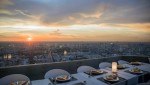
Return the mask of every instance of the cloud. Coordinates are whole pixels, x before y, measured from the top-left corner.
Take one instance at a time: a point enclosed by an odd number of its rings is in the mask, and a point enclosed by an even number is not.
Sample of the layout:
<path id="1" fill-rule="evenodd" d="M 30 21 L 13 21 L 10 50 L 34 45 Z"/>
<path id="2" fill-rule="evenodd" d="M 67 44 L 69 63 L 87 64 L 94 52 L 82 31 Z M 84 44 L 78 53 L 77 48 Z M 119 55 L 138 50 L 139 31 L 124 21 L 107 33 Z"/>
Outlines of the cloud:
<path id="1" fill-rule="evenodd" d="M 136 24 L 121 24 L 118 26 L 130 28 L 137 30 L 145 31 L 146 32 L 150 32 L 150 23 L 141 23 L 143 24 L 139 23 L 134 23 Z"/>
<path id="2" fill-rule="evenodd" d="M 149 40 L 150 33 L 148 32 L 136 31 L 133 30 L 128 28 L 118 27 L 107 25 L 104 26 L 103 24 L 98 25 L 94 24 L 96 25 L 83 25 L 69 26 L 65 26 L 65 28 L 61 28 L 57 27 L 52 29 L 50 28 L 46 28 L 42 30 L 40 29 L 32 29 L 34 30 L 29 29 L 25 29 L 21 31 L 18 30 L 14 31 L 14 29 L 9 28 L 12 30 L 9 32 L 5 31 L 7 32 L 0 33 L 0 35 L 2 35 L 0 39 L 3 40 L 26 40 L 26 38 L 30 36 L 31 37 L 36 41 L 150 41 L 150 38 Z"/>
<path id="3" fill-rule="evenodd" d="M 0 38 L 8 38 L 4 35 L 0 35 Z"/>
<path id="4" fill-rule="evenodd" d="M 3 41 L 9 41 L 22 40 L 23 38 L 20 34 L 13 32 L 2 32 L 4 33 L 0 33 L 0 40 Z"/>
<path id="5" fill-rule="evenodd" d="M 10 11 L 2 9 L 0 9 L 0 14 L 8 15 L 12 15 L 14 14 Z"/>
<path id="6" fill-rule="evenodd" d="M 81 13 L 80 15 L 83 17 L 88 18 L 100 18 L 103 13 L 97 12 L 96 13 L 88 14 Z"/>
<path id="7" fill-rule="evenodd" d="M 76 0 L 76 1 L 71 0 L 68 2 L 64 0 L 62 0 L 59 2 L 58 2 L 59 0 L 54 1 L 56 2 L 48 2 L 51 4 L 53 3 L 53 5 L 49 7 L 47 5 L 46 8 L 50 8 L 49 10 L 45 10 L 45 11 L 40 18 L 40 22 L 47 25 L 64 25 L 83 24 L 91 24 L 96 23 L 94 24 L 105 23 L 145 23 L 150 22 L 150 15 L 149 17 L 150 12 L 148 8 L 150 7 L 148 3 L 150 2 L 149 0 L 142 0 L 144 1 L 138 0 L 129 0 L 131 1 L 125 0 L 127 1 L 116 0 L 112 2 L 111 2 L 107 0 L 86 0 L 80 1 Z M 68 19 L 68 17 L 72 17 L 73 20 Z M 67 4 L 72 4 L 70 5 L 65 5 Z M 56 5 L 57 4 L 59 5 Z"/>
<path id="8" fill-rule="evenodd" d="M 116 0 L 112 1 L 109 5 L 109 7 L 104 13 L 101 17 L 102 17 L 100 21 L 99 19 L 100 22 L 107 23 L 121 23 L 119 24 L 123 23 L 121 24 L 132 23 L 146 23 L 150 22 L 150 18 L 149 14 L 150 12 L 148 8 L 150 7 L 150 5 L 147 3 L 150 3 L 150 1 L 148 0 L 129 0 L 131 1 L 127 0 L 124 1 L 120 0 Z"/>
<path id="9" fill-rule="evenodd" d="M 105 9 L 105 4 L 102 4 L 105 2 L 99 2 L 99 0 L 81 0 L 83 1 L 75 0 L 76 1 L 72 0 L 68 1 L 70 0 L 63 0 L 58 3 L 60 5 L 58 5 L 53 7 L 53 5 L 50 9 L 51 11 L 50 13 L 47 9 L 48 13 L 47 11 L 42 17 L 41 15 L 40 21 L 42 24 L 51 25 L 66 25 L 83 24 L 89 24 L 89 20 L 90 21 L 94 22 L 92 20 L 99 18 L 102 14 L 104 7 Z M 59 1 L 60 0 L 57 0 L 55 1 Z M 53 4 L 57 4 L 57 3 L 55 3 Z M 68 4 L 70 5 L 65 5 Z M 51 16 L 53 17 L 48 17 Z"/>
<path id="10" fill-rule="evenodd" d="M 14 5 L 10 6 L 6 6 L 8 7 L 4 9 L 9 11 L 11 12 L 17 13 L 14 15 L 0 15 L 0 17 L 6 17 L 20 19 L 28 20 L 32 20 L 40 24 L 52 26 L 75 25 L 73 24 L 91 24 L 110 23 L 118 23 L 122 24 L 129 23 L 146 23 L 150 22 L 150 18 L 149 14 L 150 14 L 149 8 L 150 8 L 149 2 L 150 2 L 149 0 L 124 0 L 126 1 L 118 0 L 112 0 L 114 1 L 108 0 L 62 0 L 17 0 L 13 0 Z M 9 0 L 3 0 L 3 3 L 10 2 Z M 3 14 L 8 14 L 8 12 L 4 11 L 6 12 L 3 11 Z"/>
<path id="11" fill-rule="evenodd" d="M 62 35 L 62 34 L 58 28 L 57 30 L 49 33 L 51 35 Z"/>
<path id="12" fill-rule="evenodd" d="M 73 39 L 79 37 L 73 34 L 66 34 L 62 33 L 59 29 L 56 30 L 51 32 L 48 34 L 52 37 L 55 37 L 56 39 L 60 38 L 58 39 L 67 39 L 68 38 Z"/>
<path id="13" fill-rule="evenodd" d="M 13 5 L 14 4 L 10 1 L 12 0 L 1 0 L 0 3 L 0 7 L 9 5 Z"/>
<path id="14" fill-rule="evenodd" d="M 105 23 L 106 24 L 99 24 L 103 26 L 113 27 L 121 29 L 125 28 L 123 29 L 127 29 L 130 30 L 128 29 L 138 31 L 149 33 L 150 33 L 150 23 L 127 23 L 123 24 L 117 23 L 119 24 L 115 23 L 111 23 L 113 24 L 107 23 L 109 24 Z"/>
<path id="15" fill-rule="evenodd" d="M 30 34 L 37 39 L 42 39 L 44 38 L 40 36 L 46 36 L 44 40 L 48 39 L 53 40 L 87 40 L 100 40 L 99 37 L 104 37 L 106 38 L 101 40 L 103 40 L 107 39 L 107 38 L 111 40 L 120 40 L 127 39 L 132 40 L 138 39 L 137 36 L 142 40 L 148 40 L 148 38 L 150 31 L 150 24 L 149 26 L 150 20 L 150 9 L 149 11 L 150 5 L 150 0 L 1 0 L 0 5 L 0 31 L 3 32 L 9 31 L 13 35 L 25 36 L 26 34 Z M 117 38 L 121 33 L 127 33 Z M 51 27 L 56 27 L 56 29 L 51 30 L 50 31 Z M 7 33 L 5 34 L 0 34 L 2 35 L 9 37 Z M 126 36 L 128 32 L 129 32 L 131 36 Z M 78 27 L 71 28 L 76 25 Z M 93 31 L 94 28 L 97 31 Z M 16 32 L 18 34 L 16 34 L 12 32 Z M 115 38 L 111 38 L 112 35 Z M 46 26 L 44 27 L 39 27 L 41 26 Z M 101 34 L 102 35 L 97 35 L 97 34 Z M 109 35 L 105 35 L 105 33 L 107 34 Z M 81 27 L 84 26 L 86 27 Z M 76 29 L 78 30 L 73 30 Z M 115 35 L 112 34 L 114 33 Z"/>
<path id="16" fill-rule="evenodd" d="M 42 24 L 53 25 L 62 24 L 66 25 L 70 25 L 74 23 L 75 22 L 70 22 L 69 19 L 67 21 L 66 18 L 71 17 L 73 17 L 77 19 L 82 18 L 83 20 L 85 16 L 85 18 L 92 17 L 90 18 L 94 17 L 94 18 L 99 16 L 98 13 L 96 15 L 95 12 L 97 12 L 97 8 L 101 11 L 101 7 L 98 5 L 105 2 L 99 2 L 99 0 L 82 0 L 84 1 L 76 0 L 77 1 L 71 0 L 51 0 L 47 1 L 45 0 L 41 1 L 33 0 L 13 0 L 13 2 L 15 5 L 10 6 L 6 6 L 8 7 L 4 9 L 7 10 L 16 12 L 16 15 L 9 16 L 7 15 L 0 15 L 0 17 L 6 17 L 13 18 L 22 19 L 26 20 L 33 17 L 34 16 L 39 19 L 35 20 Z M 65 5 L 68 4 L 70 5 Z"/>
<path id="17" fill-rule="evenodd" d="M 24 16 L 26 16 L 32 19 L 36 19 L 37 17 L 30 14 L 26 11 L 20 10 L 16 10 L 18 9 L 14 10 Z"/>

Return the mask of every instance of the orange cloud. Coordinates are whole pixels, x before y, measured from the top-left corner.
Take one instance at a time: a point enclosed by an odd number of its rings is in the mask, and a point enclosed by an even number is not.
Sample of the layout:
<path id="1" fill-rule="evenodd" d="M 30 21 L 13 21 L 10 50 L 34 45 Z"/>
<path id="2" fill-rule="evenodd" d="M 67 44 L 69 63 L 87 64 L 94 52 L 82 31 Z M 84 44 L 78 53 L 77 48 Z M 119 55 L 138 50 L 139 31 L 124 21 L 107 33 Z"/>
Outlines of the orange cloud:
<path id="1" fill-rule="evenodd" d="M 138 30 L 137 31 L 149 32 L 150 34 L 150 23 L 138 23 L 124 24 L 116 24 L 108 23 L 104 23 L 99 25 L 106 27 L 104 26 L 112 27 L 114 27 L 122 29 L 128 28 L 126 29 L 130 30 L 136 30 L 134 31 Z"/>
<path id="2" fill-rule="evenodd" d="M 3 41 L 23 41 L 27 41 L 25 40 L 29 37 L 32 37 L 33 41 L 143 41 L 147 42 L 150 41 L 149 36 L 150 36 L 150 32 L 148 31 L 139 31 L 141 30 L 136 31 L 132 31 L 132 30 L 136 30 L 138 29 L 130 26 L 134 26 L 135 25 L 127 26 L 129 27 L 122 25 L 124 26 L 113 24 L 103 24 L 97 25 L 95 24 L 91 25 L 93 24 L 89 25 L 82 25 L 66 26 L 60 27 L 62 28 L 57 27 L 51 28 L 53 27 L 43 27 L 31 25 L 32 26 L 23 26 L 25 25 L 19 26 L 11 26 L 11 28 L 7 28 L 9 32 L 6 32 L 0 33 L 0 40 Z M 137 24 L 137 26 L 141 26 L 146 27 L 147 30 L 149 28 L 145 26 L 149 26 L 149 24 L 141 25 Z M 1 32 L 3 31 L 2 29 Z M 135 26 L 136 28 L 136 25 Z"/>
<path id="3" fill-rule="evenodd" d="M 130 28 L 132 28 L 136 30 L 142 30 L 140 31 L 150 32 L 150 23 L 137 23 L 133 24 L 120 24 L 119 26 Z"/>

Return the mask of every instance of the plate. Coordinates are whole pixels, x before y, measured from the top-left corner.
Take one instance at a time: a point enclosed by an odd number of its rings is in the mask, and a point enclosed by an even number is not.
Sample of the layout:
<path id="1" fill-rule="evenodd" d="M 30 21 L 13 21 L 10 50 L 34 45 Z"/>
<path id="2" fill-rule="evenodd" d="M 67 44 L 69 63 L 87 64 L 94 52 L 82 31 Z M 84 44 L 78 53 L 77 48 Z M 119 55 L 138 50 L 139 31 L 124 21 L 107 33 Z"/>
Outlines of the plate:
<path id="1" fill-rule="evenodd" d="M 117 69 L 123 69 L 127 67 L 120 65 L 122 66 L 117 66 Z"/>
<path id="2" fill-rule="evenodd" d="M 143 73 L 143 71 L 138 72 L 134 72 L 132 69 L 128 71 L 132 73 L 138 73 L 136 74 Z"/>
<path id="3" fill-rule="evenodd" d="M 132 62 L 129 64 L 134 65 L 141 65 L 143 63 L 139 62 Z"/>
<path id="4" fill-rule="evenodd" d="M 29 81 L 16 81 L 18 82 L 13 82 L 8 85 L 30 85 Z"/>
<path id="5" fill-rule="evenodd" d="M 102 74 L 104 72 L 101 70 L 93 70 L 92 69 L 91 74 L 94 75 Z M 84 73 L 90 74 L 90 72 L 86 72 Z"/>
<path id="6" fill-rule="evenodd" d="M 119 77 L 115 78 L 117 79 L 109 80 L 107 79 L 107 75 L 106 77 L 105 75 L 104 80 L 112 82 L 116 82 L 119 81 Z"/>
<path id="7" fill-rule="evenodd" d="M 57 76 L 56 79 L 56 81 L 61 82 L 68 81 L 72 78 L 70 76 L 66 75 L 60 75 L 62 76 Z"/>
<path id="8" fill-rule="evenodd" d="M 104 72 L 101 70 L 92 70 L 92 74 L 100 74 Z"/>

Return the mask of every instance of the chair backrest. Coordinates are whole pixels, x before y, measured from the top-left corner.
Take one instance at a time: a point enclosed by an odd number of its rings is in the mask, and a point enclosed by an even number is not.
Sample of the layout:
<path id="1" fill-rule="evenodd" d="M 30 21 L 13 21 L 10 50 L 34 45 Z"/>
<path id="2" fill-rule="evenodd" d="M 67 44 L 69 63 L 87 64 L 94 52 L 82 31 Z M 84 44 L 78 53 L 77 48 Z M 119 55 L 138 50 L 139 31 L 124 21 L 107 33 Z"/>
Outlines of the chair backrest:
<path id="1" fill-rule="evenodd" d="M 148 83 L 140 83 L 136 85 L 150 85 L 149 81 Z"/>
<path id="2" fill-rule="evenodd" d="M 67 72 L 67 71 L 60 69 L 51 69 L 53 70 L 49 70 L 48 73 L 47 71 L 44 77 L 46 79 L 50 78 L 54 78 L 61 75 L 69 75 L 70 77 L 70 73 Z"/>
<path id="3" fill-rule="evenodd" d="M 99 64 L 99 68 L 102 69 L 109 67 L 111 67 L 111 63 L 107 62 L 102 62 Z"/>
<path id="4" fill-rule="evenodd" d="M 79 67 L 78 67 L 77 71 L 78 73 L 85 72 L 95 69 L 96 68 L 94 68 L 90 66 L 81 66 Z"/>
<path id="5" fill-rule="evenodd" d="M 118 60 L 118 64 L 121 64 L 119 65 L 124 64 L 130 63 L 124 60 Z"/>
<path id="6" fill-rule="evenodd" d="M 150 58 L 148 58 L 149 62 L 150 64 Z"/>
<path id="7" fill-rule="evenodd" d="M 27 76 L 20 74 L 10 74 L 12 75 L 8 75 L 0 79 L 0 85 L 8 85 L 13 82 L 22 81 L 30 81 L 30 80 Z"/>

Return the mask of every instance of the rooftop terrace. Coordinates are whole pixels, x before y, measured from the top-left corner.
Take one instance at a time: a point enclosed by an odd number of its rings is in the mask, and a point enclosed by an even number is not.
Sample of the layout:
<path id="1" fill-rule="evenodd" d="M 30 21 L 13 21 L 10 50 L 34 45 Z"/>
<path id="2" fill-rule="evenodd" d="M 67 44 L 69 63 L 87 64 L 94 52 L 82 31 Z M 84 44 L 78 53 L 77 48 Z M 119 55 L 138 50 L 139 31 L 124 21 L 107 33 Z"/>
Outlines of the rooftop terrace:
<path id="1" fill-rule="evenodd" d="M 7 75 L 12 74 L 23 74 L 27 76 L 32 80 L 43 79 L 46 72 L 52 69 L 63 69 L 67 71 L 72 74 L 75 73 L 77 73 L 77 69 L 79 66 L 86 65 L 91 66 L 95 68 L 99 68 L 99 63 L 104 62 L 111 62 L 121 60 L 119 59 L 125 60 L 130 62 L 131 61 L 138 61 L 142 62 L 149 63 L 148 56 L 117 56 L 115 57 L 106 57 L 95 59 L 87 59 L 83 60 L 69 61 L 65 62 L 49 63 L 40 64 L 24 65 L 17 66 L 5 67 L 1 67 L 0 70 L 0 78 L 1 78 Z"/>

